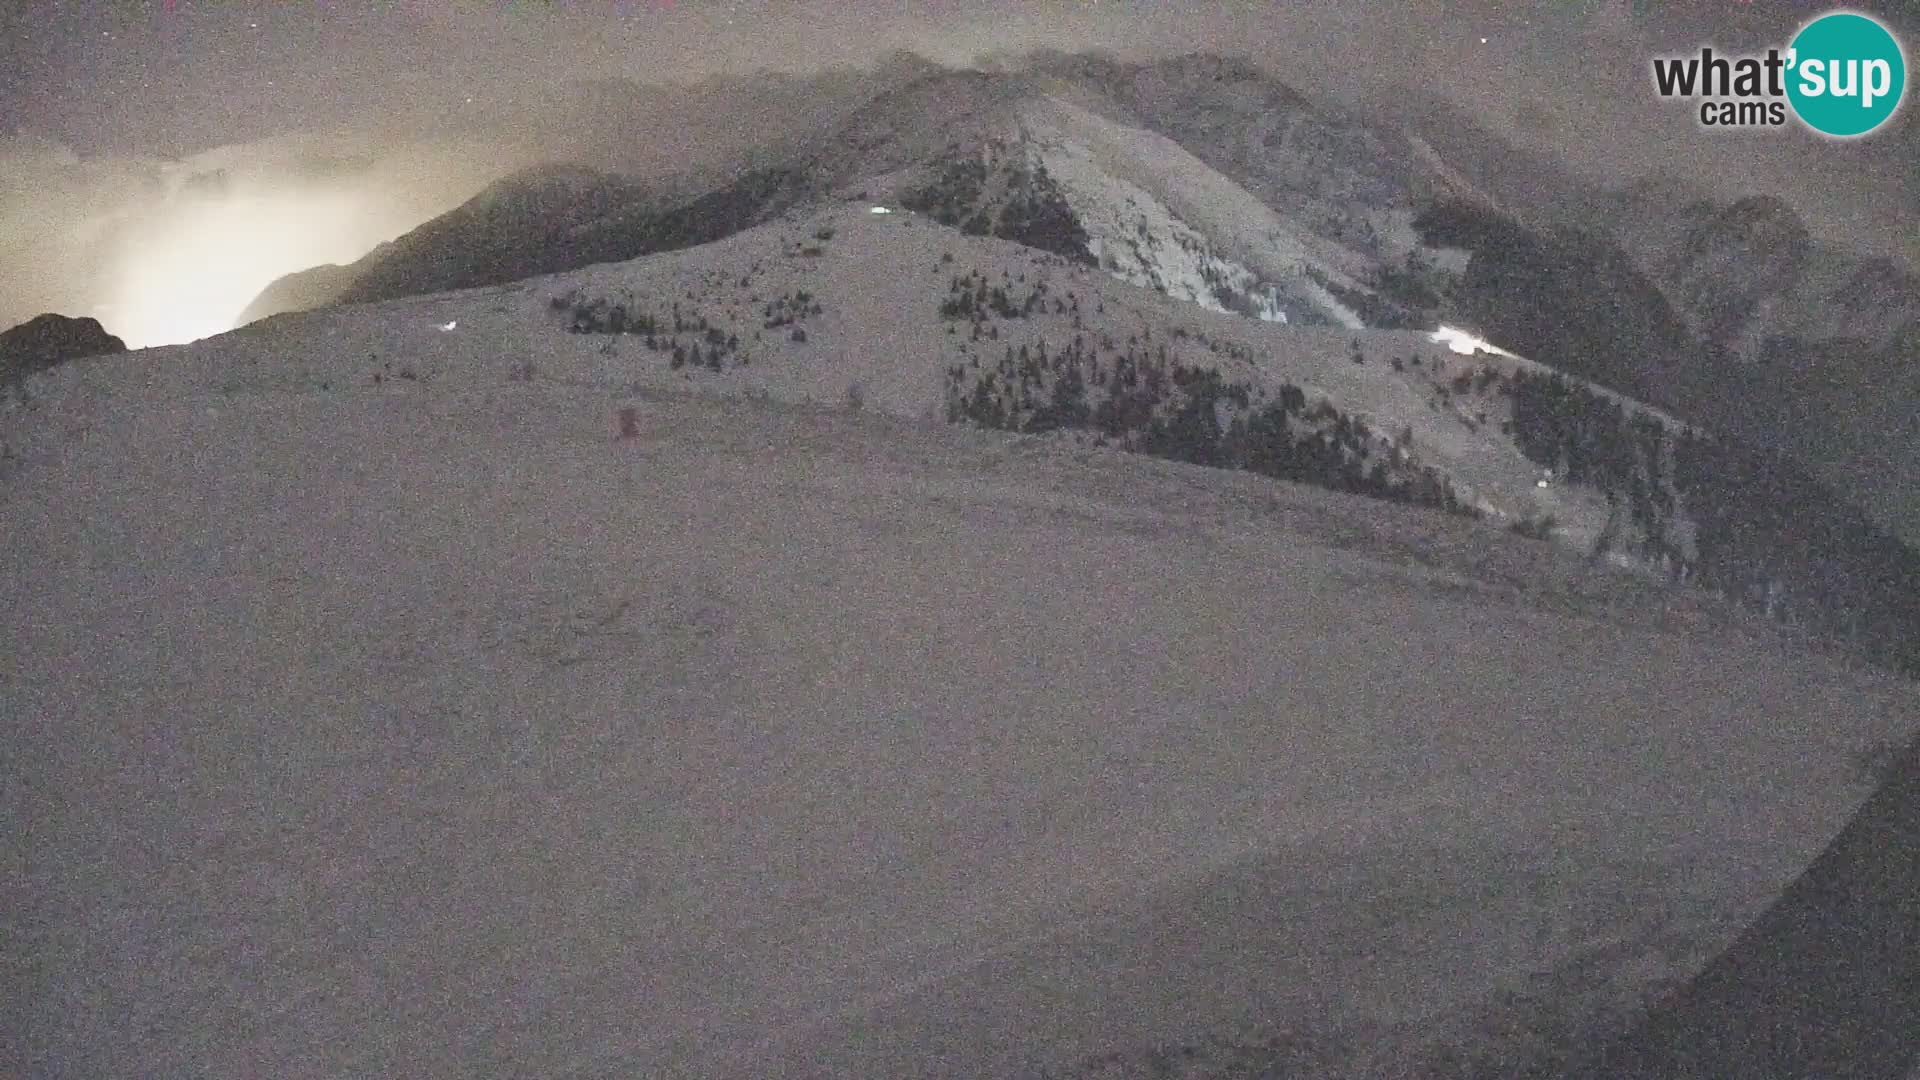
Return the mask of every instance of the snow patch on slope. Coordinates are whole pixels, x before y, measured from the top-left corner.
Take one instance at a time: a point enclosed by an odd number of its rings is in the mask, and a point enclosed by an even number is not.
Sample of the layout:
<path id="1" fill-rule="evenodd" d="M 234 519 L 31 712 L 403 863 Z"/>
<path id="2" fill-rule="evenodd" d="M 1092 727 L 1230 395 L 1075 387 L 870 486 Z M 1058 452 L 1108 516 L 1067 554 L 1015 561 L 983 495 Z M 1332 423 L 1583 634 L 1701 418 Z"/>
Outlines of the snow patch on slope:
<path id="1" fill-rule="evenodd" d="M 1218 256 L 1206 238 L 1185 224 L 1148 191 L 1103 171 L 1083 146 L 1059 140 L 1050 140 L 1035 149 L 1035 158 L 1060 187 L 1076 218 L 1088 233 L 1088 248 L 1103 268 L 1120 280 L 1219 312 L 1239 311 L 1269 322 L 1289 322 L 1288 307 L 1278 290 L 1240 263 Z"/>
<path id="2" fill-rule="evenodd" d="M 1327 282 L 1350 288 L 1363 288 L 1341 265 L 1340 253 L 1316 250 L 1321 246 L 1278 216 L 1260 200 L 1173 142 L 1153 133 L 1128 127 L 1050 96 L 1034 102 L 1023 111 L 1022 124 L 1030 141 L 1039 148 L 1044 165 L 1060 182 L 1077 215 L 1086 207 L 1137 205 L 1142 208 L 1134 228 L 1158 226 L 1168 234 L 1158 247 L 1181 247 L 1180 239 L 1157 218 L 1178 221 L 1188 232 L 1212 237 L 1224 250 L 1207 254 L 1225 264 L 1243 266 L 1249 277 L 1300 297 L 1322 317 L 1354 330 L 1365 326 L 1361 318 L 1328 291 Z M 1170 266 L 1179 266 L 1178 257 L 1168 256 Z"/>

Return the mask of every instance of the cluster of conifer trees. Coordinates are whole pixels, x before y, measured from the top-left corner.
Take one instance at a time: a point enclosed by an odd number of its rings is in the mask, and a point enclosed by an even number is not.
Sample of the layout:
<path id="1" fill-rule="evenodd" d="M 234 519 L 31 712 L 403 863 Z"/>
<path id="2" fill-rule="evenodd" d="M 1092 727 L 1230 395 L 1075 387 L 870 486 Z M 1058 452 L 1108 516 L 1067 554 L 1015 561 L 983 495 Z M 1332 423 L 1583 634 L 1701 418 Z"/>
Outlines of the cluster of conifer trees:
<path id="1" fill-rule="evenodd" d="M 937 173 L 929 183 L 901 195 L 901 205 L 969 235 L 994 236 L 1059 255 L 1089 267 L 1096 264 L 1089 247 L 1089 237 L 1044 166 L 1014 159 L 997 163 L 990 176 L 988 163 L 975 153 L 951 146 Z M 992 192 L 998 180 L 1000 205 L 996 206 Z"/>
<path id="2" fill-rule="evenodd" d="M 1918 676 L 1920 668 L 1920 557 L 1785 456 L 1689 430 L 1675 434 L 1653 416 L 1630 413 L 1616 400 L 1558 375 L 1521 372 L 1508 382 L 1514 405 L 1514 438 L 1527 457 L 1547 467 L 1566 470 L 1567 480 L 1597 487 L 1626 509 L 1646 539 L 1640 554 L 1666 564 L 1673 575 L 1745 603 L 1769 615 L 1843 642 L 1872 661 Z M 1676 539 L 1690 531 L 1690 546 Z"/>
<path id="3" fill-rule="evenodd" d="M 1170 360 L 1167 345 L 1128 341 L 1125 351 L 1107 350 L 1078 333 L 1067 346 L 1050 351 L 1043 339 L 1036 348 L 1008 346 L 997 364 L 953 364 L 946 372 L 947 419 L 994 429 L 1033 433 L 1064 429 L 1088 431 L 1131 451 L 1202 465 L 1251 471 L 1278 478 L 1471 516 L 1475 514 L 1437 471 L 1412 464 L 1365 424 L 1322 401 L 1309 405 L 1303 389 L 1287 383 L 1271 398 L 1216 371 Z"/>
<path id="4" fill-rule="evenodd" d="M 621 302 L 570 296 L 552 298 L 552 309 L 569 313 L 568 330 L 573 333 L 638 336 L 647 350 L 667 355 L 669 367 L 676 370 L 690 366 L 715 372 L 724 371 L 730 359 L 740 365 L 748 362 L 740 351 L 738 337 L 711 324 L 702 314 L 684 312 L 678 302 L 672 303 L 669 314 L 663 318 Z M 818 304 L 803 305 L 790 296 L 779 298 L 781 313 L 799 312 L 798 317 L 818 312 Z"/>

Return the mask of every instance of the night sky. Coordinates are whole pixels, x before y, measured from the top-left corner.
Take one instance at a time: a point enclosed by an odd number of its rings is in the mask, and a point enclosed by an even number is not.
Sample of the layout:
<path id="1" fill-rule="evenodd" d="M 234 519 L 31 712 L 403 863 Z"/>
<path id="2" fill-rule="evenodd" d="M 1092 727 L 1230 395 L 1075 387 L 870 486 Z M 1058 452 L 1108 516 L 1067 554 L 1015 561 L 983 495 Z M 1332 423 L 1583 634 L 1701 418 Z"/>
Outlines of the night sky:
<path id="1" fill-rule="evenodd" d="M 1 12 L 0 116 L 7 128 L 43 134 L 84 154 L 182 154 L 325 124 L 419 123 L 460 108 L 468 97 L 494 98 L 572 78 L 613 75 L 656 81 L 762 67 L 795 71 L 865 61 L 887 50 L 908 47 L 952 63 L 989 50 L 1093 46 L 1124 52 L 1243 50 L 1311 84 L 1405 74 L 1433 80 L 1451 93 L 1544 90 L 1565 109 L 1619 108 L 1644 87 L 1646 57 L 1654 47 L 1737 46 L 1781 40 L 1805 18 L 1833 6 L 1800 2 L 1539 0 L 1405 5 L 1326 0 L 1286 4 L 1009 0 L 829 0 L 493 0 L 202 2 L 194 0 L 31 0 Z M 1914 6 L 1893 1 L 1855 6 L 1896 16 Z"/>
<path id="2" fill-rule="evenodd" d="M 653 82 L 764 68 L 795 71 L 862 62 L 901 47 L 953 64 L 993 51 L 1095 47 L 1131 57 L 1202 49 L 1247 54 L 1305 90 L 1345 96 L 1397 81 L 1476 108 L 1495 128 L 1558 151 L 1582 170 L 1615 180 L 1666 169 L 1732 195 L 1758 190 L 1787 196 L 1821 233 L 1920 264 L 1920 127 L 1909 104 L 1889 128 L 1851 144 L 1828 143 L 1798 128 L 1734 134 L 1701 131 L 1687 106 L 1654 98 L 1647 69 L 1652 54 L 1782 43 L 1824 4 L 1706 0 L 1672 3 L 1589 0 L 1519 0 L 1413 5 L 1324 0 L 1287 4 L 1008 0 L 828 0 L 617 0 L 485 3 L 450 0 L 241 2 L 36 0 L 0 5 L 0 247 L 22 253 L 54 233 L 95 226 L 152 190 L 167 161 L 208 153 L 229 162 L 271 152 L 272 140 L 326 133 L 363 155 L 414 154 L 397 172 L 469 190 L 474 176 L 515 165 L 516 113 L 569 80 L 612 75 Z M 1920 18 L 1898 0 L 1853 6 L 1888 16 L 1907 41 L 1920 40 Z M 0 257 L 0 299 L 43 276 Z M 439 139 L 432 153 L 416 152 L 421 138 Z"/>
<path id="3" fill-rule="evenodd" d="M 1593 52 L 1597 39 L 1736 46 L 1782 37 L 1804 19 L 1834 5 L 1802 2 L 1538 0 L 1402 5 L 1325 0 L 1286 4 L 1009 0 L 834 0 L 822 3 L 757 0 L 366 0 L 281 0 L 270 2 L 171 0 L 34 0 L 4 7 L 5 48 L 15 50 L 0 73 L 10 126 L 25 125 L 84 151 L 180 153 L 370 109 L 412 111 L 447 106 L 511 77 L 537 81 L 606 74 L 668 80 L 760 66 L 792 70 L 861 61 L 891 48 L 912 47 L 949 61 L 992 49 L 1087 45 L 1126 50 L 1248 49 L 1284 65 L 1317 71 L 1337 57 L 1373 57 L 1380 66 L 1422 70 L 1452 67 L 1451 53 L 1490 32 L 1501 37 L 1494 58 L 1478 60 L 1496 82 L 1542 58 L 1610 60 Z M 1896 17 L 1913 5 L 1890 1 L 1853 7 Z"/>

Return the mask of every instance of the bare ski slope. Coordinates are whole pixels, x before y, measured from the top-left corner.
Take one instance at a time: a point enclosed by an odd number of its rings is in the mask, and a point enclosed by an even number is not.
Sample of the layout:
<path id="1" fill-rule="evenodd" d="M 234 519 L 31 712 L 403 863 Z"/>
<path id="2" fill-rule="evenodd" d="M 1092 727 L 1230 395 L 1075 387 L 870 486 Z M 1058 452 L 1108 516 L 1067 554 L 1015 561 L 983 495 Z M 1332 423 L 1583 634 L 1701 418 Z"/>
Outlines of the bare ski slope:
<path id="1" fill-rule="evenodd" d="M 1489 996 L 1557 977 L 1610 1006 L 1697 968 L 1814 856 L 1866 796 L 1852 756 L 1919 723 L 1906 687 L 1786 650 L 1754 629 L 1496 529 L 1234 475 L 849 412 L 500 379 L 493 359 L 467 379 L 247 385 L 239 335 L 176 356 L 218 366 L 168 382 L 129 358 L 84 362 L 39 380 L 41 406 L 8 416 L 14 458 L 0 487 L 0 585 L 9 615 L 0 681 L 5 726 L 4 1073 L 29 1077 L 994 1076 L 1056 1063 L 1118 1076 L 1165 1045 L 1208 1045 L 1235 1062 L 1314 1049 L 1357 1075 L 1388 1075 L 1435 1038 L 1525 1051 Z M 620 407 L 635 408 L 639 437 L 615 439 Z"/>

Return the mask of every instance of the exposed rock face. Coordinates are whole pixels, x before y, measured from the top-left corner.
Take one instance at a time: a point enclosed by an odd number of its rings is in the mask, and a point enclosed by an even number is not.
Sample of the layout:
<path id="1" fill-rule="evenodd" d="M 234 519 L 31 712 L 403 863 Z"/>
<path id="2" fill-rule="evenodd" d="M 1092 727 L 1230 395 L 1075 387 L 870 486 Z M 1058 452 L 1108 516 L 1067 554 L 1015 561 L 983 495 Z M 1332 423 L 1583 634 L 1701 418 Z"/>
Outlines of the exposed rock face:
<path id="1" fill-rule="evenodd" d="M 48 313 L 0 333 L 0 385 L 10 384 L 69 360 L 90 356 L 126 352 L 127 348 L 121 339 L 108 333 L 98 321 L 90 317 L 74 318 Z"/>
<path id="2" fill-rule="evenodd" d="M 1689 231 L 1667 275 L 1679 306 L 1693 314 L 1700 335 L 1719 344 L 1731 345 L 1762 302 L 1799 285 L 1810 253 L 1810 236 L 1804 223 L 1790 206 L 1772 195 L 1739 199 L 1712 218 Z"/>
<path id="3" fill-rule="evenodd" d="M 1759 355 L 1776 338 L 1789 337 L 1810 343 L 1845 338 L 1878 353 L 1898 345 L 1905 324 L 1920 317 L 1920 279 L 1889 258 L 1861 254 L 1814 238 L 1798 213 L 1781 199 L 1756 195 L 1727 204 L 1672 180 L 1650 178 L 1612 194 L 1608 208 L 1592 217 L 1591 226 L 1613 237 L 1660 286 L 1700 335 L 1749 360 Z"/>

